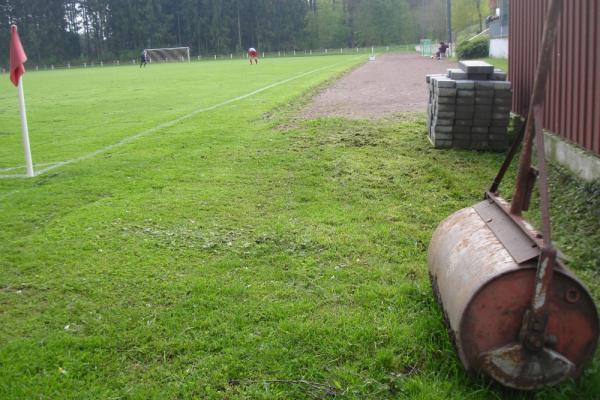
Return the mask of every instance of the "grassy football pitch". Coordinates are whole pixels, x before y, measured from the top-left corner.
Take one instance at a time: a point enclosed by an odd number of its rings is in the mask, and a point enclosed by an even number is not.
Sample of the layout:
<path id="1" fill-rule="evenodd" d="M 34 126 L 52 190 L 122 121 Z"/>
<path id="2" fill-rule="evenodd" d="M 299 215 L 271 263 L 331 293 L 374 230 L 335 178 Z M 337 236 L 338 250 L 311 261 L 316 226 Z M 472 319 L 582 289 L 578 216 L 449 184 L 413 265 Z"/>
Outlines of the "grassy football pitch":
<path id="1" fill-rule="evenodd" d="M 599 356 L 581 379 L 529 395 L 503 389 L 480 377 L 469 378 L 461 367 L 446 331 L 427 278 L 426 247 L 437 224 L 453 211 L 477 202 L 499 167 L 503 154 L 431 149 L 426 139 L 423 115 L 408 115 L 375 122 L 328 118 L 304 121 L 294 117 L 313 89 L 365 60 L 352 55 L 262 60 L 258 67 L 235 61 L 121 67 L 26 73 L 25 84 L 34 164 L 41 175 L 30 180 L 9 176 L 24 174 L 16 94 L 6 75 L 0 76 L 0 254 L 0 399 L 302 399 L 307 398 L 390 399 L 595 399 L 600 391 L 600 361 Z M 593 219 L 576 226 L 556 229 L 557 240 L 573 257 L 573 267 L 599 300 L 600 296 L 597 251 L 600 235 Z M 560 177 L 555 213 L 570 221 L 597 207 Z"/>

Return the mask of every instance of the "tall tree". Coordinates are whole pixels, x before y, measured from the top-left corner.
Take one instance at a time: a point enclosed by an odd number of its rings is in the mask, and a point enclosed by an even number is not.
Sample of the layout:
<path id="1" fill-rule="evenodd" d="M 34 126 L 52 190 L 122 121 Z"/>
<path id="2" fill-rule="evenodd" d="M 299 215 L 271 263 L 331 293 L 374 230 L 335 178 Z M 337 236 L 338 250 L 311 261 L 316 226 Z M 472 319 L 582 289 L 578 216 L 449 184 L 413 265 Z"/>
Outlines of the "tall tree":
<path id="1" fill-rule="evenodd" d="M 55 63 L 78 59 L 82 61 L 95 61 L 137 56 L 141 49 L 153 47 L 190 46 L 193 54 L 208 54 L 238 52 L 251 46 L 264 51 L 403 43 L 417 40 L 415 16 L 420 13 L 421 2 L 428 2 L 433 8 L 440 0 L 171 0 L 0 0 L 0 64 L 7 65 L 9 23 L 17 23 L 31 63 Z"/>

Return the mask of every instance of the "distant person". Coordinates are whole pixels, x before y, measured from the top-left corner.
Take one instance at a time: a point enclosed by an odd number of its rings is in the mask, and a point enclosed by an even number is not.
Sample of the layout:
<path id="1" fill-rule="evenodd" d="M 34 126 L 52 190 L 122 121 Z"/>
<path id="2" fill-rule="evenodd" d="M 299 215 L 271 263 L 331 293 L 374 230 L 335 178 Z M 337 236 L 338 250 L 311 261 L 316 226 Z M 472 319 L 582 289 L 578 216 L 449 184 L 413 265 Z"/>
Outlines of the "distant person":
<path id="1" fill-rule="evenodd" d="M 140 67 L 141 69 L 143 65 L 145 67 L 148 61 L 148 55 L 146 50 L 143 50 L 143 51 L 140 56 Z"/>
<path id="2" fill-rule="evenodd" d="M 249 48 L 247 53 L 250 61 L 250 64 L 253 64 L 253 59 L 256 65 L 257 63 L 258 65 L 258 56 L 257 51 L 255 48 L 251 47 L 252 48 Z"/>
<path id="3" fill-rule="evenodd" d="M 440 60 L 442 56 L 446 56 L 446 50 L 447 50 L 449 46 L 443 41 L 442 40 L 439 44 L 439 47 L 437 52 L 436 53 L 435 58 L 438 60 Z"/>

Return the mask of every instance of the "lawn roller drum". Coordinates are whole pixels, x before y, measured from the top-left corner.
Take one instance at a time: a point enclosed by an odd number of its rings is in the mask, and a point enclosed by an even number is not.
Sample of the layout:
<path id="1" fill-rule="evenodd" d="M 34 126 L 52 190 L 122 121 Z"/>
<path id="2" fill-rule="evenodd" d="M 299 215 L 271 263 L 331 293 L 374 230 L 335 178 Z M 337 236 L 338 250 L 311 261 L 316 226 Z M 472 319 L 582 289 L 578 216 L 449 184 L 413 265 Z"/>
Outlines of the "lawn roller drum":
<path id="1" fill-rule="evenodd" d="M 447 325 L 463 365 L 470 372 L 483 372 L 507 387 L 526 390 L 559 383 L 565 379 L 579 376 L 585 366 L 593 357 L 598 342 L 599 328 L 597 309 L 587 289 L 564 265 L 551 242 L 549 207 L 541 116 L 545 87 L 561 4 L 561 0 L 552 0 L 549 7 L 531 101 L 527 119 L 490 189 L 481 202 L 453 214 L 439 225 L 432 238 L 428 252 L 429 271 L 434 291 L 443 309 Z M 520 144 L 524 139 L 516 185 L 511 204 L 497 195 L 498 187 Z M 528 209 L 533 186 L 537 178 L 539 185 L 542 231 L 537 233 L 522 217 L 522 212 Z M 531 164 L 534 139 L 536 143 L 538 167 L 534 168 Z"/>

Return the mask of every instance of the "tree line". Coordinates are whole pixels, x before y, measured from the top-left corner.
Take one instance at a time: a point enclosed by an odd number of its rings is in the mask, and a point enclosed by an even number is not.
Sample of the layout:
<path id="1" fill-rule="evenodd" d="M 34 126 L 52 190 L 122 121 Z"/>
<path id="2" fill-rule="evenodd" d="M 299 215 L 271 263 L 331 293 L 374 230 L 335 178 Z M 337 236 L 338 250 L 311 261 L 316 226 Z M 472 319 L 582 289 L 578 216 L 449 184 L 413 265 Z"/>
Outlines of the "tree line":
<path id="1" fill-rule="evenodd" d="M 422 37 L 445 38 L 445 0 L 0 0 L 0 63 L 5 66 L 8 62 L 9 26 L 16 23 L 30 61 L 35 64 L 119 59 L 137 57 L 143 48 L 190 46 L 193 55 L 225 54 L 242 51 L 251 46 L 263 51 L 348 47 L 415 43 Z M 478 1 L 472 0 L 455 0 L 455 3 L 469 4 Z"/>

